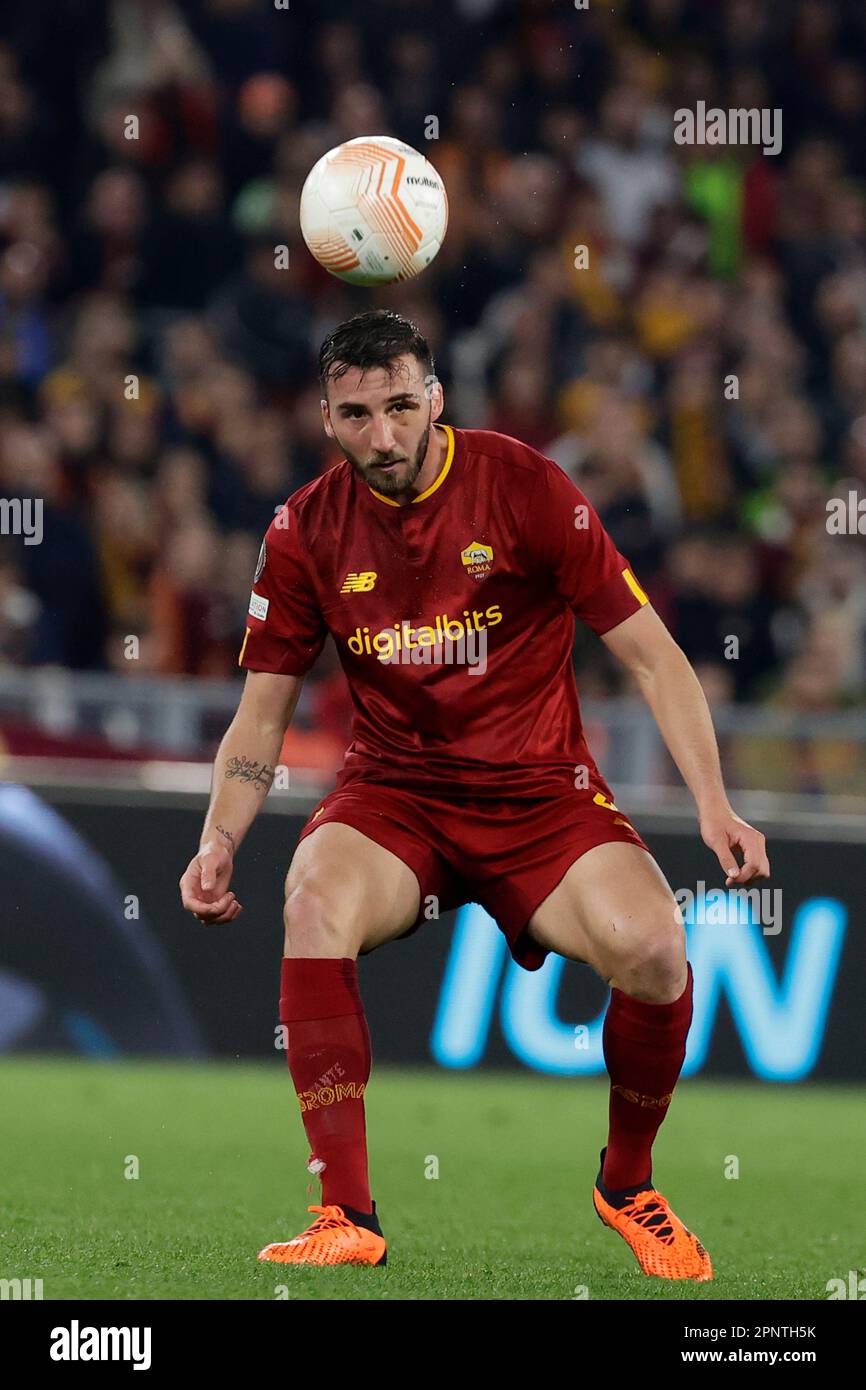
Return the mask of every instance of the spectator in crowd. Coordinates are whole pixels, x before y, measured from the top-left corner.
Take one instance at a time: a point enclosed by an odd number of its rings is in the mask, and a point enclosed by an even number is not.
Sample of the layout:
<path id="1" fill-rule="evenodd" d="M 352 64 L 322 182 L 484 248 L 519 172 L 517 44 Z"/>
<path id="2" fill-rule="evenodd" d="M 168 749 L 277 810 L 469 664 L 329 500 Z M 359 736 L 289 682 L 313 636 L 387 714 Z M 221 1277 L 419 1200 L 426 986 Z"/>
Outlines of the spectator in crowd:
<path id="1" fill-rule="evenodd" d="M 716 10 L 696 0 L 626 0 L 585 10 L 488 0 L 368 1 L 361 18 L 349 0 L 279 11 L 250 0 L 114 0 L 101 7 L 51 6 L 51 18 L 11 0 L 0 18 L 0 496 L 43 496 L 47 544 L 29 547 L 7 536 L 0 557 L 0 663 L 125 670 L 117 641 L 138 631 L 143 649 L 135 668 L 209 678 L 234 674 L 247 586 L 261 535 L 283 498 L 337 461 L 320 423 L 314 359 L 321 336 L 371 298 L 323 273 L 299 240 L 297 201 L 310 165 L 337 141 L 381 129 L 426 150 L 449 186 L 451 222 L 442 254 L 418 281 L 377 293 L 376 301 L 410 314 L 430 336 L 454 424 L 511 432 L 555 459 L 590 496 L 717 702 L 766 700 L 800 708 L 836 709 L 866 696 L 866 537 L 828 532 L 828 502 L 866 483 L 866 9 L 859 0 L 734 1 Z M 697 102 L 783 109 L 783 150 L 676 145 L 674 111 Z M 332 660 L 310 681 L 334 738 L 344 717 Z M 596 654 L 583 683 L 592 694 L 621 689 L 617 677 Z"/>

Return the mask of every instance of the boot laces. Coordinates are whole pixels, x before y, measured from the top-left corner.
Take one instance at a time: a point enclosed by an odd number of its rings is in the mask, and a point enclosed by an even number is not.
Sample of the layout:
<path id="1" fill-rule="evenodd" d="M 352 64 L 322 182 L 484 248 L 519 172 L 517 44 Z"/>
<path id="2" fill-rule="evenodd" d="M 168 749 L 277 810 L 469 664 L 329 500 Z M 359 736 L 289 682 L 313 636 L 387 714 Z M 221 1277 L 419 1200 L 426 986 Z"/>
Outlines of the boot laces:
<path id="1" fill-rule="evenodd" d="M 667 1245 L 673 1244 L 674 1232 L 666 1200 L 661 1194 L 653 1190 L 648 1190 L 637 1195 L 622 1210 L 629 1219 Z"/>
<path id="2" fill-rule="evenodd" d="M 310 1225 L 304 1233 L 305 1237 L 317 1235 L 326 1230 L 347 1227 L 354 1228 L 353 1224 L 338 1205 L 319 1206 L 312 1205 L 308 1207 L 308 1211 L 321 1213 L 316 1220 Z"/>

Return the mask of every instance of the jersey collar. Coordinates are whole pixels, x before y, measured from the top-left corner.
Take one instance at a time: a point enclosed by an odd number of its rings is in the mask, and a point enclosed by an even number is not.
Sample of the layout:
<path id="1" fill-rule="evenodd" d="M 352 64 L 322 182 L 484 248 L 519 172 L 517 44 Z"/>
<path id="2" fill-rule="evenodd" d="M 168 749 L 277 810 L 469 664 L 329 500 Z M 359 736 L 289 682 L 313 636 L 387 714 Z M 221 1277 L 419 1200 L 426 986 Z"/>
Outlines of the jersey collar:
<path id="1" fill-rule="evenodd" d="M 439 474 L 433 483 L 423 492 L 413 499 L 409 505 L 415 505 L 425 500 L 438 490 L 450 472 L 454 457 L 455 449 L 455 437 L 453 427 L 437 422 L 434 427 L 445 431 L 448 441 L 445 459 Z M 369 492 L 379 501 L 389 506 L 399 508 L 401 504 L 380 493 L 368 485 Z"/>

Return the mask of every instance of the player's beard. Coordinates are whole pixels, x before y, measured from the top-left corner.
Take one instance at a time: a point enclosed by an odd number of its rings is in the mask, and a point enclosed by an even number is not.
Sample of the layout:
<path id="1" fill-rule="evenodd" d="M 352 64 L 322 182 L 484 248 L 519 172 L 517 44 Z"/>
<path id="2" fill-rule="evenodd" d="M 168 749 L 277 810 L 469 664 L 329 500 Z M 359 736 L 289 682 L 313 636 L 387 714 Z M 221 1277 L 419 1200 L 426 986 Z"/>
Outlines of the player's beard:
<path id="1" fill-rule="evenodd" d="M 378 456 L 373 462 L 362 462 L 351 454 L 344 444 L 342 446 L 350 463 L 356 471 L 370 487 L 385 495 L 398 495 L 411 488 L 418 476 L 424 463 L 428 446 L 431 427 L 429 420 L 417 447 L 413 458 L 405 459 L 400 453 L 387 457 Z M 392 471 L 384 472 L 378 465 L 385 464 L 400 460 L 400 466 Z"/>

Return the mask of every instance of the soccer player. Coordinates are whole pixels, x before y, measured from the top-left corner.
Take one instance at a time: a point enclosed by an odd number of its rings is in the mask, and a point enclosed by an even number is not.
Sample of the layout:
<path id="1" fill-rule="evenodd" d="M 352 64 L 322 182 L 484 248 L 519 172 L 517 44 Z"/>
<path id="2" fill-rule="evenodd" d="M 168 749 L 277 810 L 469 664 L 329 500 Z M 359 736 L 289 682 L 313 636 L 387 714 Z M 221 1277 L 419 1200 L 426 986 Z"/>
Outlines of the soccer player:
<path id="1" fill-rule="evenodd" d="M 354 709 L 353 737 L 334 789 L 313 812 L 303 831 L 287 877 L 280 1006 L 288 1062 L 323 1197 L 314 1222 L 296 1238 L 266 1246 L 259 1259 L 302 1264 L 385 1264 L 386 1245 L 369 1185 L 364 1103 L 372 1052 L 357 976 L 357 957 L 417 929 L 432 895 L 442 911 L 471 900 L 483 904 L 503 931 L 514 959 L 527 970 L 539 969 L 549 951 L 592 966 L 611 988 L 602 1041 L 610 1081 L 609 1130 L 592 1196 L 600 1220 L 626 1239 L 645 1273 L 669 1279 L 712 1279 L 710 1256 L 653 1185 L 651 1151 L 681 1070 L 692 1012 L 692 980 L 681 913 L 663 874 L 603 780 L 584 741 L 572 660 L 575 617 L 593 629 L 634 677 L 696 802 L 703 841 L 716 853 L 729 886 L 769 876 L 763 836 L 734 813 L 725 794 L 711 718 L 698 680 L 585 497 L 555 463 L 512 437 L 437 423 L 445 404 L 427 343 L 413 324 L 391 311 L 371 311 L 344 322 L 322 344 L 320 356 L 323 425 L 346 459 L 289 498 L 268 529 L 257 566 L 240 663 L 248 672 L 239 708 L 220 746 L 200 849 L 181 879 L 183 905 L 204 923 L 230 923 L 242 909 L 230 886 L 234 857 L 266 794 L 303 681 L 331 633 L 347 676 Z"/>

